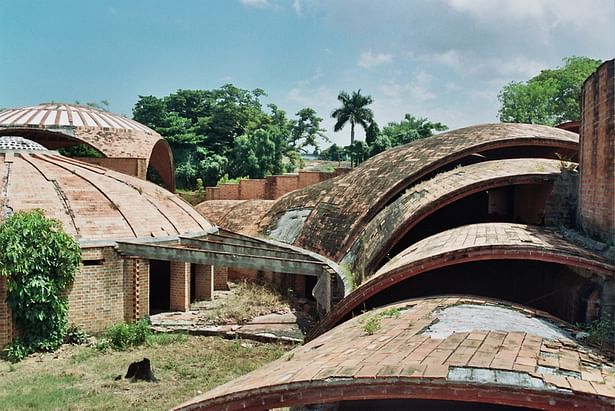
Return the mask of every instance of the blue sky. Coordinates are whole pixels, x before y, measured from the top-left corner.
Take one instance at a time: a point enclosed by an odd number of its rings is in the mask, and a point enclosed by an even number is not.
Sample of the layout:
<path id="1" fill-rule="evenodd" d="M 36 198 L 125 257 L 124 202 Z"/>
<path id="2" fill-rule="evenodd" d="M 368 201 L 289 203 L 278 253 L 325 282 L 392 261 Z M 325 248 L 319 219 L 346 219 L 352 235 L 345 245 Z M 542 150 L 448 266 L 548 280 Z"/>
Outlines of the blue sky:
<path id="1" fill-rule="evenodd" d="M 217 0 L 120 0 L 115 1 L 79 0 L 1 0 L 0 5 L 0 107 L 28 106 L 48 101 L 67 102 L 109 101 L 111 111 L 129 115 L 139 95 L 163 96 L 181 88 L 215 88 L 229 82 L 246 89 L 263 88 L 268 94 L 264 102 L 273 102 L 291 115 L 307 105 L 316 109 L 334 142 L 347 144 L 349 130 L 333 134 L 330 113 L 338 104 L 336 97 L 339 90 L 361 90 L 375 99 L 372 107 L 379 125 L 402 119 L 405 112 L 445 123 L 451 128 L 497 121 L 498 91 L 511 80 L 526 80 L 545 68 L 557 67 L 565 56 L 582 55 L 603 60 L 615 57 L 614 0 Z"/>

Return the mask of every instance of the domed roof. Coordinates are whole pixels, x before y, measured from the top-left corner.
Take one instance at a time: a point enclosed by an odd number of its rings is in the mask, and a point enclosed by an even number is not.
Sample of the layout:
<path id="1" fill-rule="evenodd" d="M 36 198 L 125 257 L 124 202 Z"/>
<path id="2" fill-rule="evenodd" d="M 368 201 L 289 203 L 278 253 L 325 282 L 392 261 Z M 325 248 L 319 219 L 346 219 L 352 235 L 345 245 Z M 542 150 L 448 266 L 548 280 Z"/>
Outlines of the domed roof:
<path id="1" fill-rule="evenodd" d="M 210 223 L 179 197 L 156 185 L 141 179 L 59 155 L 55 152 L 38 150 L 35 143 L 24 141 L 24 147 L 33 147 L 29 150 L 15 151 L 8 145 L 0 146 L 0 220 L 14 212 L 39 208 L 43 210 L 46 216 L 59 220 L 69 234 L 82 241 L 90 241 L 161 237 L 202 232 L 211 227 Z"/>
<path id="2" fill-rule="evenodd" d="M 0 127 L 8 128 L 21 127 L 49 128 L 70 127 L 86 127 L 107 129 L 111 130 L 138 131 L 148 134 L 157 134 L 155 131 L 135 121 L 119 115 L 96 109 L 91 107 L 71 104 L 51 103 L 45 103 L 35 106 L 7 109 L 0 112 Z"/>
<path id="3" fill-rule="evenodd" d="M 37 142 L 47 148 L 53 150 L 78 144 L 85 144 L 95 149 L 108 158 L 127 159 L 145 159 L 144 170 L 150 165 L 159 173 L 167 188 L 175 190 L 172 153 L 166 140 L 155 131 L 138 122 L 123 116 L 86 106 L 56 103 L 45 103 L 34 106 L 8 109 L 0 111 L 0 135 L 20 136 Z M 113 169 L 124 171 L 123 167 Z"/>

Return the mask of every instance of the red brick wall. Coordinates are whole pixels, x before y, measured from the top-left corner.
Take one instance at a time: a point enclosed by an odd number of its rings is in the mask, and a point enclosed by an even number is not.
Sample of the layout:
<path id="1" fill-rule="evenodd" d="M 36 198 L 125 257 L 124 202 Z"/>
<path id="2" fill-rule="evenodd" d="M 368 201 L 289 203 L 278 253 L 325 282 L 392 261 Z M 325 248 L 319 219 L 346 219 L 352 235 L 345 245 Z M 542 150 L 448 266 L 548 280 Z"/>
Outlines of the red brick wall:
<path id="1" fill-rule="evenodd" d="M 244 180 L 240 180 L 239 185 L 239 200 L 261 199 L 265 199 L 266 193 L 266 189 L 267 179 L 246 179 Z"/>
<path id="2" fill-rule="evenodd" d="M 334 177 L 348 173 L 352 169 L 342 168 L 338 168 L 333 173 L 325 172 L 301 171 L 297 174 L 293 174 L 269 176 L 264 179 L 250 179 L 242 180 L 238 183 L 223 184 L 216 187 L 206 187 L 205 191 L 206 195 L 206 200 L 246 200 L 257 199 L 274 200 L 291 191 L 309 186 Z"/>
<path id="3" fill-rule="evenodd" d="M 239 199 L 240 195 L 239 194 L 239 184 L 223 184 L 218 186 L 219 191 L 218 192 L 218 200 L 234 200 Z"/>
<path id="4" fill-rule="evenodd" d="M 170 310 L 187 311 L 190 305 L 190 263 L 180 262 L 170 262 Z"/>
<path id="5" fill-rule="evenodd" d="M 615 234 L 615 96 L 615 62 L 611 60 L 601 65 L 595 73 L 587 79 L 583 87 L 581 102 L 582 117 L 580 131 L 580 169 L 579 202 L 577 217 L 580 228 L 589 235 L 599 240 L 606 242 L 613 241 Z"/>
<path id="6" fill-rule="evenodd" d="M 332 173 L 319 172 L 313 171 L 298 171 L 298 179 L 297 188 L 301 188 L 309 186 L 320 182 L 332 177 Z"/>
<path id="7" fill-rule="evenodd" d="M 298 175 L 280 175 L 278 176 L 267 176 L 268 188 L 268 195 L 267 199 L 276 199 L 289 192 L 298 189 Z"/>
<path id="8" fill-rule="evenodd" d="M 69 307 L 69 322 L 76 324 L 88 332 L 95 333 L 101 332 L 108 326 L 125 320 L 125 299 L 127 291 L 131 289 L 124 277 L 124 261 L 115 251 L 113 247 L 82 248 L 82 261 L 97 261 L 101 264 L 91 265 L 82 264 L 68 293 Z M 131 296 L 129 304 L 132 304 Z"/>
<path id="9" fill-rule="evenodd" d="M 212 279 L 213 271 L 211 265 L 207 265 L 197 264 L 195 267 L 195 297 L 197 301 L 211 300 L 213 293 L 213 288 Z"/>
<path id="10" fill-rule="evenodd" d="M 205 190 L 205 199 L 208 200 L 219 200 L 220 198 L 219 191 L 221 190 L 217 187 L 206 187 Z"/>
<path id="11" fill-rule="evenodd" d="M 228 267 L 216 266 L 214 268 L 214 290 L 228 290 Z"/>

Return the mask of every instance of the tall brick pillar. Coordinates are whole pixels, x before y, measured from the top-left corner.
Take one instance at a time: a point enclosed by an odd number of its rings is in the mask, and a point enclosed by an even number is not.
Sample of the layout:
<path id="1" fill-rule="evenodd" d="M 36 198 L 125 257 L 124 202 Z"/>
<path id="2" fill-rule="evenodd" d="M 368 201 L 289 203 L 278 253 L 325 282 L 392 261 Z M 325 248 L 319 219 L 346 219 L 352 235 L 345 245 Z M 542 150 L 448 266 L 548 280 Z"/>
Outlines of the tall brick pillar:
<path id="1" fill-rule="evenodd" d="M 200 301 L 207 300 L 211 300 L 213 295 L 214 285 L 214 267 L 210 265 L 206 265 L 198 264 L 195 268 L 195 298 Z"/>
<path id="2" fill-rule="evenodd" d="M 615 62 L 611 60 L 604 63 L 584 82 L 581 99 L 580 155 L 580 166 L 579 201 L 577 211 L 577 222 L 580 229 L 593 238 L 607 243 L 615 241 L 615 83 Z"/>
<path id="3" fill-rule="evenodd" d="M 190 263 L 180 262 L 172 262 L 170 264 L 170 309 L 178 311 L 188 311 L 190 304 Z"/>

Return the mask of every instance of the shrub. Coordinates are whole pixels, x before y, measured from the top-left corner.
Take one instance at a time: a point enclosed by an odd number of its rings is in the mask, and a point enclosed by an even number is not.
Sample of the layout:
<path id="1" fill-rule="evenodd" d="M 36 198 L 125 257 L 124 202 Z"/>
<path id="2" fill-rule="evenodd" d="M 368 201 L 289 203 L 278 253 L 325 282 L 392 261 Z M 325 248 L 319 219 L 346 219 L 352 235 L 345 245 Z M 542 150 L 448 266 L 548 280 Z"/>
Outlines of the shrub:
<path id="1" fill-rule="evenodd" d="M 149 321 L 146 319 L 142 319 L 133 324 L 119 323 L 108 328 L 104 335 L 108 342 L 108 344 L 111 348 L 122 351 L 130 347 L 144 344 L 149 336 L 152 334 L 149 325 Z M 102 349 L 108 348 L 105 344 L 101 342 L 100 347 Z"/>
<path id="2" fill-rule="evenodd" d="M 89 338 L 88 334 L 75 324 L 71 324 L 68 328 L 66 333 L 65 342 L 69 344 L 80 345 L 86 344 L 88 342 Z"/>
<path id="3" fill-rule="evenodd" d="M 0 275 L 7 277 L 7 302 L 11 310 L 14 321 L 23 332 L 22 340 L 18 340 L 7 350 L 7 354 L 14 359 L 21 358 L 36 350 L 48 351 L 56 349 L 63 343 L 66 332 L 68 306 L 67 297 L 61 292 L 72 282 L 80 261 L 80 247 L 74 239 L 63 231 L 60 222 L 45 217 L 40 209 L 27 212 L 18 212 L 6 219 L 0 227 L 0 260 Z"/>

